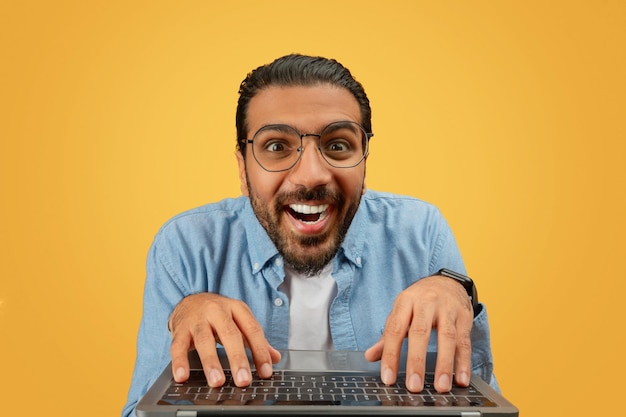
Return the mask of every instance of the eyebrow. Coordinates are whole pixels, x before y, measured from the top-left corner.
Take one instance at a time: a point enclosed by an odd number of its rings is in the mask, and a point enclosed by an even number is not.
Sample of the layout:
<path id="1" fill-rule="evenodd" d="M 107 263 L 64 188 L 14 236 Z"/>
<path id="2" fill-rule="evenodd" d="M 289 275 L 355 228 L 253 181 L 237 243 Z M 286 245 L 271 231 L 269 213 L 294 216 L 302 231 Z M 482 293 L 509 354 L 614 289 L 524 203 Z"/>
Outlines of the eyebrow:
<path id="1" fill-rule="evenodd" d="M 285 133 L 290 132 L 295 132 L 299 133 L 299 132 L 295 127 L 285 124 L 269 124 L 263 126 L 256 131 L 257 133 L 262 130 L 270 130 L 277 131 Z"/>
<path id="2" fill-rule="evenodd" d="M 336 121 L 338 122 L 333 122 L 329 124 L 322 129 L 320 133 L 322 132 L 331 133 L 346 128 L 351 129 L 355 132 L 359 130 L 357 126 L 361 126 L 356 122 L 350 121 Z"/>

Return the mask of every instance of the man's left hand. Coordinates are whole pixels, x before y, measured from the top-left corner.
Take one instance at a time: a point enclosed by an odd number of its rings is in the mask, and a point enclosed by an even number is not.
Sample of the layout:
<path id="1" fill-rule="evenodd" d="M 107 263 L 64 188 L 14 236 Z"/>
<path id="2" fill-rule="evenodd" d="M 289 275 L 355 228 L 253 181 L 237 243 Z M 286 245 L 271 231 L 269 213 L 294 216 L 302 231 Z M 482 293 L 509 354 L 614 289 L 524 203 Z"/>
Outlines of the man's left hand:
<path id="1" fill-rule="evenodd" d="M 466 291 L 459 283 L 449 278 L 437 275 L 421 279 L 416 282 L 399 294 L 387 319 L 383 335 L 380 340 L 365 352 L 366 359 L 370 361 L 381 360 L 381 380 L 387 384 L 395 384 L 403 341 L 408 335 L 408 352 L 406 366 L 406 387 L 413 392 L 419 392 L 423 390 L 426 362 L 426 356 L 431 330 L 437 329 L 437 358 L 435 374 L 435 389 L 439 392 L 449 392 L 452 387 L 452 377 L 454 369 L 455 381 L 460 386 L 469 386 L 471 367 L 471 340 L 470 336 L 473 323 L 473 308 Z"/>

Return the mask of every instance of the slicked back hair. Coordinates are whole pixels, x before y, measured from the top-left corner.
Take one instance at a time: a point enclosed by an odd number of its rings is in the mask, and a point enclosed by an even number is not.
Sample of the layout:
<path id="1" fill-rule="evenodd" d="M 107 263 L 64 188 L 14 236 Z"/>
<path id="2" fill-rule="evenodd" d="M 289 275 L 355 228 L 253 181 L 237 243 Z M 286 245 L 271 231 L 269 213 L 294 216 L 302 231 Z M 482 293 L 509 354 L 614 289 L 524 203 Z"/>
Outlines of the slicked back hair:
<path id="1" fill-rule="evenodd" d="M 352 75 L 348 69 L 334 59 L 296 54 L 291 54 L 279 58 L 268 64 L 261 66 L 250 72 L 240 85 L 238 102 L 236 114 L 236 125 L 238 145 L 245 158 L 246 146 L 239 146 L 241 140 L 249 139 L 249 127 L 247 123 L 247 113 L 250 100 L 262 90 L 272 86 L 288 87 L 293 86 L 304 86 L 331 85 L 347 89 L 355 98 L 359 104 L 361 115 L 361 123 L 367 132 L 371 132 L 371 110 L 369 100 L 362 85 Z"/>

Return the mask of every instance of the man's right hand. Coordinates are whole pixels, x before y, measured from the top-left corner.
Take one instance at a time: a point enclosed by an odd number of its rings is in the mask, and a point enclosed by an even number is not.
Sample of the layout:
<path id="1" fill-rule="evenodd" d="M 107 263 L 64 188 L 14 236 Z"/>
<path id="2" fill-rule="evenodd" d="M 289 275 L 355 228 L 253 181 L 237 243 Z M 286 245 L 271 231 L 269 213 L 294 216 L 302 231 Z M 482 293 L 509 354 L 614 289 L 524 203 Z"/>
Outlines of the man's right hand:
<path id="1" fill-rule="evenodd" d="M 171 352 L 173 376 L 177 382 L 185 382 L 189 377 L 188 351 L 195 347 L 201 361 L 209 386 L 218 387 L 224 384 L 225 378 L 217 353 L 216 344 L 220 343 L 224 348 L 232 371 L 235 384 L 240 387 L 249 385 L 253 379 L 245 347 L 250 349 L 259 378 L 269 378 L 272 374 L 272 363 L 277 363 L 281 358 L 280 352 L 272 347 L 266 339 L 262 328 L 247 305 L 241 301 L 211 293 L 198 293 L 184 298 L 175 308 L 170 317 L 169 326 L 172 336 Z"/>

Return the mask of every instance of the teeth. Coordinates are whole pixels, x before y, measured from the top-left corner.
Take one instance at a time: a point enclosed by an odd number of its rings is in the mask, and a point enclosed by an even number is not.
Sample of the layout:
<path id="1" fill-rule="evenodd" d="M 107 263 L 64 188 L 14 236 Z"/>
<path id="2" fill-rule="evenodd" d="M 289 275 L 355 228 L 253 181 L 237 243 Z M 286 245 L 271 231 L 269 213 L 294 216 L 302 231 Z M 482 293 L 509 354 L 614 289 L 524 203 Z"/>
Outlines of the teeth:
<path id="1" fill-rule="evenodd" d="M 291 204 L 289 207 L 294 211 L 298 213 L 305 214 L 314 214 L 321 213 L 325 212 L 328 208 L 328 204 L 318 205 L 314 206 L 301 204 Z"/>

